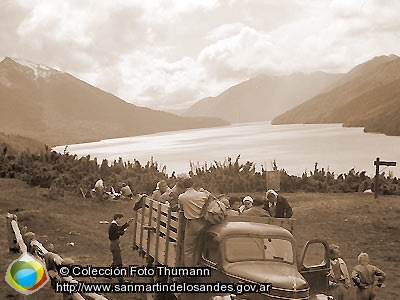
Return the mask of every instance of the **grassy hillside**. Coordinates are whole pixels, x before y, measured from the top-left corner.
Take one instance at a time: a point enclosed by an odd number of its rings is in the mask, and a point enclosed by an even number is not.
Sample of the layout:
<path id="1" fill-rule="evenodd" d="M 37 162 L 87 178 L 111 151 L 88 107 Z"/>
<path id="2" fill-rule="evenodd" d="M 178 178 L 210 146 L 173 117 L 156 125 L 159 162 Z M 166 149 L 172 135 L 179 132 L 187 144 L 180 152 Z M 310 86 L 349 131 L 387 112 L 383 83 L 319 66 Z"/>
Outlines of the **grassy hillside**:
<path id="1" fill-rule="evenodd" d="M 7 134 L 0 132 L 0 150 L 2 155 L 5 151 L 4 147 L 6 147 L 6 155 L 15 155 L 29 149 L 30 152 L 35 153 L 39 152 L 44 146 L 44 143 L 35 139 L 14 135 Z"/>
<path id="2" fill-rule="evenodd" d="M 294 193 L 284 195 L 292 205 L 296 219 L 295 236 L 300 251 L 307 239 L 320 238 L 341 246 L 342 255 L 351 270 L 356 263 L 357 255 L 362 251 L 367 251 L 373 264 L 384 270 L 387 274 L 386 288 L 379 289 L 377 299 L 397 299 L 400 295 L 400 259 L 398 253 L 400 246 L 400 196 L 382 196 L 376 201 L 371 195 L 361 194 L 336 194 Z M 100 203 L 92 199 L 85 199 L 68 193 L 63 200 L 50 200 L 45 189 L 32 188 L 17 180 L 11 179 L 0 179 L 0 192 L 1 222 L 5 223 L 6 211 L 19 209 L 17 213 L 21 224 L 26 225 L 28 229 L 36 233 L 38 239 L 46 246 L 50 243 L 54 244 L 56 252 L 63 257 L 71 257 L 79 264 L 91 264 L 95 266 L 110 265 L 111 255 L 108 249 L 107 230 L 109 225 L 99 224 L 103 220 L 110 220 L 114 212 L 124 212 L 126 217 L 132 217 L 132 203 L 111 201 Z M 124 264 L 141 264 L 144 262 L 130 248 L 132 240 L 132 231 L 128 229 L 127 234 L 120 239 Z M 5 273 L 9 263 L 19 256 L 8 253 L 5 235 L 5 226 L 1 226 L 0 250 L 2 254 L 0 260 L 0 272 Z M 0 299 L 10 299 L 21 300 L 26 299 L 13 290 L 2 280 L 0 284 Z M 35 299 L 61 299 L 61 295 L 55 295 L 47 286 L 30 298 Z M 115 300 L 132 299 L 144 299 L 144 295 L 124 294 L 106 294 L 106 298 Z M 67 244 L 74 241 L 74 247 Z M 354 294 L 354 287 L 350 293 Z"/>
<path id="3" fill-rule="evenodd" d="M 327 92 L 316 96 L 304 103 L 294 108 L 275 118 L 272 122 L 274 124 L 283 124 L 332 123 L 342 123 L 346 126 L 359 127 L 364 127 L 365 131 L 374 132 L 380 132 L 389 135 L 400 135 L 400 122 L 398 116 L 400 109 L 400 58 L 395 55 L 377 57 L 372 60 L 358 66 L 345 75 L 336 85 L 336 87 Z"/>

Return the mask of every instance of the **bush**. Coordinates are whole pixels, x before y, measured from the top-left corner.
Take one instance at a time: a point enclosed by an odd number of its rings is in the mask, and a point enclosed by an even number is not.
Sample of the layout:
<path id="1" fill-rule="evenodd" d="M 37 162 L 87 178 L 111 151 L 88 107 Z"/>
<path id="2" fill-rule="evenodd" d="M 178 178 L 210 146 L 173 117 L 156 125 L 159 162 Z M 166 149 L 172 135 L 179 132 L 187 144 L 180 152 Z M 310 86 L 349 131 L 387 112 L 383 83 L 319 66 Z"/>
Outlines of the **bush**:
<path id="1" fill-rule="evenodd" d="M 0 156 L 0 177 L 19 178 L 31 185 L 52 189 L 52 194 L 61 196 L 64 190 L 71 190 L 81 194 L 80 189 L 86 192 L 90 191 L 98 179 L 102 178 L 107 185 L 106 190 L 110 190 L 112 185 L 119 192 L 123 182 L 127 183 L 131 188 L 133 192 L 151 194 L 159 180 L 166 180 L 170 186 L 174 186 L 176 179 L 174 171 L 170 177 L 165 172 L 165 167 L 160 170 L 160 166 L 151 158 L 143 167 L 138 160 L 123 162 L 122 157 L 110 164 L 107 160 L 103 160 L 99 166 L 96 158 L 91 159 L 89 155 L 78 159 L 76 155 L 71 155 L 66 151 L 61 154 L 46 147 L 36 154 L 32 154 L 28 151 L 24 151 L 15 156 Z M 221 193 L 248 193 L 266 191 L 266 170 L 256 171 L 256 165 L 252 162 L 240 163 L 240 155 L 234 160 L 228 157 L 224 162 L 215 161 L 211 164 L 195 165 L 191 162 L 189 173 L 193 176 L 194 186 L 204 188 L 216 194 Z M 317 162 L 313 171 L 305 172 L 300 176 L 289 175 L 284 169 L 280 169 L 281 192 L 318 192 L 322 193 L 331 192 L 362 192 L 368 189 L 374 189 L 373 179 L 367 176 L 364 171 L 356 172 L 353 168 L 346 174 L 336 175 L 328 170 L 318 168 Z M 391 175 L 381 174 L 379 178 L 380 186 L 379 193 L 400 195 L 400 181 Z M 276 161 L 272 167 L 277 170 Z"/>

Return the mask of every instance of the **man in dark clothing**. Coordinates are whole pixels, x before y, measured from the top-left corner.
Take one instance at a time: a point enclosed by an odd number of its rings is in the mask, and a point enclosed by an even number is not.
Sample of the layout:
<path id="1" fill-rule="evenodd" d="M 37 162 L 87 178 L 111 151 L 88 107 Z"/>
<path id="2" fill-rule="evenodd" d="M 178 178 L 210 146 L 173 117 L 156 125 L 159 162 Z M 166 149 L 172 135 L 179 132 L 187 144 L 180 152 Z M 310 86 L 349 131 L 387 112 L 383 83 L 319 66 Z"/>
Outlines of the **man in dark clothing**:
<path id="1" fill-rule="evenodd" d="M 286 198 L 283 197 L 273 190 L 269 190 L 266 192 L 267 202 L 265 209 L 270 213 L 271 217 L 280 218 L 291 218 L 293 214 L 293 211 Z"/>
<path id="2" fill-rule="evenodd" d="M 113 220 L 110 225 L 109 228 L 110 252 L 111 251 L 113 257 L 113 261 L 111 265 L 112 266 L 116 267 L 118 266 L 122 266 L 122 261 L 120 245 L 119 239 L 125 232 L 125 231 L 129 225 L 133 220 L 133 218 L 132 218 L 122 225 L 121 225 L 123 218 L 123 214 L 119 213 L 118 213 L 114 215 Z M 124 282 L 124 278 L 120 277 L 118 278 L 119 282 Z"/>

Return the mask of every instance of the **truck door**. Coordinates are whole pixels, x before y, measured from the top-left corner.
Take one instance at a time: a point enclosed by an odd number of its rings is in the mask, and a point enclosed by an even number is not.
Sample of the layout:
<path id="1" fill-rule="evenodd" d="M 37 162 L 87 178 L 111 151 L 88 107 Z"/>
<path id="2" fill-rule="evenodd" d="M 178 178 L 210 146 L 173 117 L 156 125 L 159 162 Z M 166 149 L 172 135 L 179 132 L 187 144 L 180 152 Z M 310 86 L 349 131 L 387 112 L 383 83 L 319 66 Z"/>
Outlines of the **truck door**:
<path id="1" fill-rule="evenodd" d="M 299 270 L 302 275 L 307 281 L 310 287 L 310 295 L 321 294 L 326 294 L 328 286 L 328 274 L 330 269 L 329 254 L 328 246 L 326 241 L 320 240 L 312 240 L 307 242 L 305 246 L 301 256 L 299 260 Z"/>

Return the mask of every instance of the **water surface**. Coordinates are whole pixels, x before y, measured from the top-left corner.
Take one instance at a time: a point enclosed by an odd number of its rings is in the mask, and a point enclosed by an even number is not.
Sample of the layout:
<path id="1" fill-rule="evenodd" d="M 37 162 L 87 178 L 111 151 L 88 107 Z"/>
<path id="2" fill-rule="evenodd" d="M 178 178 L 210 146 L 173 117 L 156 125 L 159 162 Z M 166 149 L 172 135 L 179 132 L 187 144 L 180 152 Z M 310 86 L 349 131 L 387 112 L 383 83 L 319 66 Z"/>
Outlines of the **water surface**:
<path id="1" fill-rule="evenodd" d="M 256 163 L 259 170 L 263 164 L 267 169 L 272 169 L 272 163 L 275 159 L 279 168 L 285 168 L 290 174 L 299 175 L 306 170 L 313 170 L 315 161 L 319 163 L 319 167 L 323 167 L 338 174 L 347 172 L 353 167 L 358 171 L 366 170 L 368 175 L 373 175 L 375 171 L 373 162 L 377 156 L 383 160 L 400 162 L 400 137 L 391 137 L 380 134 L 364 133 L 362 128 L 342 128 L 341 124 L 293 125 L 274 125 L 265 122 L 237 124 L 223 127 L 177 131 L 123 138 L 104 140 L 98 142 L 70 145 L 67 150 L 72 154 L 76 154 L 80 157 L 90 154 L 92 158 L 97 157 L 100 162 L 104 158 L 112 161 L 121 157 L 126 161 L 136 159 L 144 164 L 153 156 L 156 161 L 167 166 L 167 172 L 189 172 L 189 161 L 202 165 L 205 162 L 224 161 L 227 156 L 234 158 L 241 154 L 241 162 L 252 161 Z M 400 167 L 380 168 L 387 173 L 390 169 L 396 176 L 400 177 Z M 63 152 L 65 146 L 59 146 L 54 149 Z"/>

